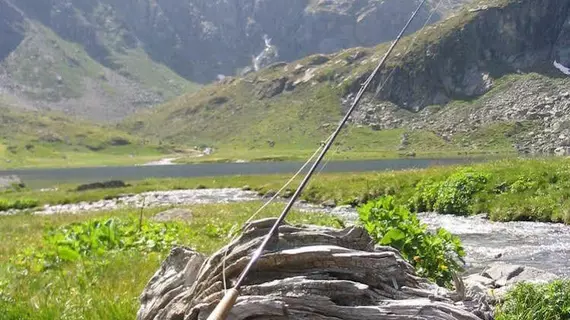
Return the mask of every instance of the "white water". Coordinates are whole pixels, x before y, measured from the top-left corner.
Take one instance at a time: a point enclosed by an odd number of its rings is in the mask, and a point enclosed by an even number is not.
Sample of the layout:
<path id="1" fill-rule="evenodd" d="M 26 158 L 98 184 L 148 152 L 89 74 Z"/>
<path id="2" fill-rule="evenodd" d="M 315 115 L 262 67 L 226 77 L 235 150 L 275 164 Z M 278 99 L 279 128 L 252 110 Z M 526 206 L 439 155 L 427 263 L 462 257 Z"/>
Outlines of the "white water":
<path id="1" fill-rule="evenodd" d="M 479 271 L 491 262 L 499 261 L 536 267 L 566 277 L 570 276 L 570 226 L 562 224 L 531 222 L 496 222 L 490 221 L 481 216 L 464 217 L 451 215 L 444 215 L 433 213 L 423 213 L 418 215 L 422 222 L 426 223 L 431 230 L 441 227 L 460 237 L 465 248 L 467 268 L 470 271 Z M 336 215 L 348 221 L 356 221 L 358 217 L 355 209 L 346 207 L 340 207 L 333 209 L 325 209 L 315 206 L 304 204 L 301 209 L 308 212 L 316 211 L 325 212 Z"/>
<path id="2" fill-rule="evenodd" d="M 271 44 L 271 39 L 266 35 L 263 36 L 265 46 L 262 52 L 253 59 L 253 66 L 255 71 L 258 71 L 265 65 L 270 61 L 274 60 L 278 58 L 278 52 L 276 47 Z"/>

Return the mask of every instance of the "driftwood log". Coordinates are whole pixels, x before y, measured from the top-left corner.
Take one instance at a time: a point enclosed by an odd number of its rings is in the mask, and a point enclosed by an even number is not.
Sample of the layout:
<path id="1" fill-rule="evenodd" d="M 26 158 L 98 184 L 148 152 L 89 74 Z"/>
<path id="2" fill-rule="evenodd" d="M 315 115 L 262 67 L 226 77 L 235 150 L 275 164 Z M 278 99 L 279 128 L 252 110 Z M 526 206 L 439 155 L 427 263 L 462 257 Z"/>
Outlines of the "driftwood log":
<path id="1" fill-rule="evenodd" d="M 353 319 L 357 320 L 376 319 L 432 319 L 467 320 L 490 319 L 490 312 L 485 309 L 485 304 L 451 292 L 415 275 L 414 268 L 401 257 L 398 251 L 388 247 L 375 246 L 372 240 L 365 230 L 359 227 L 350 227 L 342 230 L 312 226 L 294 226 L 285 223 L 279 229 L 279 235 L 274 238 L 246 281 L 228 319 Z M 227 287 L 231 288 L 253 252 L 257 248 L 275 220 L 267 219 L 254 222 L 244 227 L 244 232 L 238 239 L 208 258 L 188 248 L 180 247 L 173 249 L 156 274 L 152 277 L 140 298 L 141 306 L 136 317 L 140 320 L 186 320 L 205 319 L 224 295 L 222 258 L 227 254 L 225 271 Z"/>

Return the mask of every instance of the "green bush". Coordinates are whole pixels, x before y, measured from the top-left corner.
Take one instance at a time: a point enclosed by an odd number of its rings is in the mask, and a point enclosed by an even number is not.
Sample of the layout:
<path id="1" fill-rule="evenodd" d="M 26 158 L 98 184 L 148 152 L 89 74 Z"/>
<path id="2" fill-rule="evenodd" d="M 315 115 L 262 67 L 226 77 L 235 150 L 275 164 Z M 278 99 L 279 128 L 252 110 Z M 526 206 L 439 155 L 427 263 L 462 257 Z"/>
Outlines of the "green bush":
<path id="1" fill-rule="evenodd" d="M 37 207 L 39 205 L 39 201 L 34 199 L 20 199 L 16 200 L 0 199 L 0 212 L 3 211 L 7 211 L 13 209 L 23 210 Z"/>
<path id="2" fill-rule="evenodd" d="M 120 251 L 135 250 L 139 253 L 144 254 L 150 252 L 161 252 L 170 248 L 175 244 L 181 227 L 175 223 L 154 223 L 148 222 L 139 227 L 139 219 L 133 218 L 122 220 L 115 217 L 104 220 L 97 219 L 79 223 L 75 223 L 56 228 L 49 229 L 44 237 L 44 246 L 40 248 L 25 248 L 12 262 L 29 270 L 42 271 L 58 267 L 61 263 L 76 261 L 86 257 L 93 257 Z"/>
<path id="3" fill-rule="evenodd" d="M 445 180 L 441 182 L 421 181 L 416 188 L 416 194 L 411 198 L 409 203 L 410 209 L 416 212 L 429 211 L 434 211 L 445 214 L 457 214 L 466 215 L 472 212 L 470 209 L 473 202 L 473 196 L 484 188 L 489 179 L 487 175 L 468 168 L 457 172 L 451 175 Z"/>
<path id="4" fill-rule="evenodd" d="M 429 232 L 426 225 L 421 223 L 415 214 L 411 213 L 406 207 L 395 205 L 393 196 L 386 196 L 374 201 L 369 202 L 358 209 L 361 223 L 378 244 L 391 246 L 399 250 L 404 258 L 410 262 L 416 269 L 419 275 L 426 277 L 441 285 L 450 286 L 452 279 L 452 272 L 460 271 L 462 267 L 458 260 L 466 255 L 459 239 L 443 229 L 439 229 L 434 233 Z"/>
<path id="5" fill-rule="evenodd" d="M 521 283 L 508 293 L 504 302 L 498 305 L 495 316 L 496 320 L 534 320 L 538 319 L 545 320 L 557 320 L 570 319 L 570 281 L 565 281 L 559 280 L 548 284 L 538 284 Z"/>

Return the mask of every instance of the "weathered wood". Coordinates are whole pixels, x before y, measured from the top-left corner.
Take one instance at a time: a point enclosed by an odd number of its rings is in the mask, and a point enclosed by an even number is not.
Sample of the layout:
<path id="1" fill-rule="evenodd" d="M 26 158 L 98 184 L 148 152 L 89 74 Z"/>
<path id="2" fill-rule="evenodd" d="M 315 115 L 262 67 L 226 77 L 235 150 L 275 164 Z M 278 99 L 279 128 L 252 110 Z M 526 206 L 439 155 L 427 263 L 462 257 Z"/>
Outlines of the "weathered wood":
<path id="1" fill-rule="evenodd" d="M 227 319 L 239 320 L 246 319 L 386 319 L 390 320 L 411 319 L 473 320 L 490 318 L 489 312 L 480 312 L 480 303 L 468 300 L 455 302 L 465 294 L 458 295 L 417 276 L 413 267 L 402 258 L 396 249 L 376 246 L 365 230 L 359 227 L 336 229 L 312 226 L 298 227 L 284 224 L 259 260 L 243 287 Z M 225 269 L 228 289 L 232 287 L 249 258 L 273 223 L 275 219 L 265 219 L 248 224 L 239 238 L 207 259 L 195 252 L 185 248 L 175 248 L 152 279 L 141 297 L 141 308 L 136 319 L 143 320 L 191 320 L 206 319 L 224 296 L 222 270 L 222 260 L 226 255 Z"/>

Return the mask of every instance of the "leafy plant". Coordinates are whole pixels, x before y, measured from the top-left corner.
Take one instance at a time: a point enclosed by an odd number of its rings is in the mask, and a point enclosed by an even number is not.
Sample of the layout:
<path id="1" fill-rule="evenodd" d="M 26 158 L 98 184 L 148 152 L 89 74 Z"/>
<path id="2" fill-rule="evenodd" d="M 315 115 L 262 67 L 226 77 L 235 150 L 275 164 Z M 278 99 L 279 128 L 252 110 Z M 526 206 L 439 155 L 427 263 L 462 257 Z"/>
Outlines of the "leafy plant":
<path id="1" fill-rule="evenodd" d="M 403 257 L 415 267 L 419 275 L 426 277 L 441 285 L 450 285 L 452 280 L 452 272 L 462 270 L 459 260 L 466 255 L 459 239 L 443 229 L 437 229 L 435 233 L 428 232 L 426 225 L 421 223 L 415 214 L 411 213 L 405 206 L 395 205 L 393 196 L 384 196 L 377 200 L 369 202 L 358 209 L 360 221 L 371 236 L 381 245 L 389 245 L 399 250 Z"/>
<path id="2" fill-rule="evenodd" d="M 179 225 L 174 223 L 154 223 L 148 222 L 140 226 L 137 218 L 131 218 L 123 220 L 116 218 L 110 218 L 105 220 L 97 219 L 79 223 L 74 223 L 56 228 L 49 229 L 44 237 L 45 246 L 41 248 L 26 248 L 19 254 L 13 262 L 28 269 L 38 271 L 55 268 L 63 263 L 76 261 L 84 257 L 91 257 L 102 256 L 108 253 L 122 251 L 135 250 L 142 254 L 150 252 L 161 252 L 175 245 L 180 229 Z"/>
<path id="3" fill-rule="evenodd" d="M 218 239 L 227 238 L 231 238 L 238 229 L 239 225 L 230 223 L 225 223 L 218 221 L 212 223 L 208 223 L 205 227 L 205 233 L 208 237 L 213 238 L 220 238 Z"/>
<path id="4" fill-rule="evenodd" d="M 416 212 L 427 211 L 434 211 L 445 214 L 459 214 L 466 215 L 470 213 L 470 207 L 472 204 L 473 195 L 482 190 L 489 179 L 487 175 L 468 168 L 450 175 L 446 180 L 439 182 L 421 181 L 417 187 L 417 193 L 410 199 L 410 208 Z"/>
<path id="5" fill-rule="evenodd" d="M 536 189 L 538 183 L 536 180 L 529 177 L 521 176 L 515 181 L 510 185 L 509 190 L 512 193 L 521 193 L 525 191 L 530 190 Z"/>
<path id="6" fill-rule="evenodd" d="M 537 284 L 523 283 L 519 284 L 512 290 L 508 292 L 504 302 L 497 307 L 495 318 L 498 320 L 533 320 L 537 319 L 552 320 L 570 319 L 570 281 L 557 280 L 547 284 Z"/>

